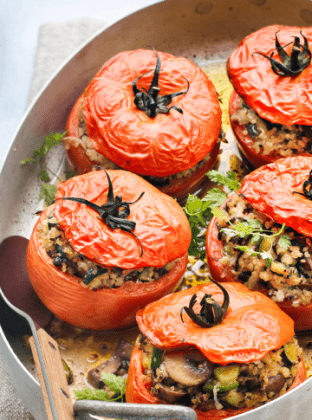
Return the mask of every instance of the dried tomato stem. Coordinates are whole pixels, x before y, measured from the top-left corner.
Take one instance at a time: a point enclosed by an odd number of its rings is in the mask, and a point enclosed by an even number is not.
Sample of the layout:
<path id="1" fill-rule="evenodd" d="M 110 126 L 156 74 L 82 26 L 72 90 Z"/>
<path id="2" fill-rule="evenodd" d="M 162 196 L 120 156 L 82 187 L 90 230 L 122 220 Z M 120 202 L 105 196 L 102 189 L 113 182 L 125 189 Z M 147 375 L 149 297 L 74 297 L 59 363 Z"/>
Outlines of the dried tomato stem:
<path id="1" fill-rule="evenodd" d="M 228 308 L 229 304 L 229 295 L 226 289 L 220 284 L 211 278 L 209 279 L 215 284 L 222 290 L 224 297 L 222 307 L 218 302 L 213 299 L 211 295 L 205 294 L 200 303 L 201 308 L 199 314 L 196 314 L 193 308 L 197 300 L 197 296 L 198 295 L 194 294 L 191 299 L 188 307 L 186 306 L 182 307 L 180 314 L 183 323 L 183 311 L 185 311 L 190 318 L 198 325 L 204 328 L 210 328 L 221 323 L 224 318 Z"/>
<path id="2" fill-rule="evenodd" d="M 280 76 L 295 76 L 299 74 L 310 64 L 311 60 L 311 52 L 309 48 L 307 38 L 300 32 L 304 40 L 304 45 L 300 44 L 300 38 L 295 35 L 294 40 L 292 51 L 290 57 L 286 52 L 279 42 L 277 36 L 277 31 L 275 37 L 275 46 L 279 56 L 282 62 L 280 62 L 272 58 L 274 53 L 273 51 L 270 56 L 268 56 L 260 52 L 255 52 L 255 54 L 258 54 L 266 58 L 270 61 L 272 69 L 274 73 Z"/>
<path id="3" fill-rule="evenodd" d="M 135 95 L 134 102 L 138 109 L 143 110 L 149 118 L 154 118 L 157 114 L 162 113 L 166 114 L 172 109 L 174 109 L 181 113 L 183 113 L 182 109 L 175 106 L 167 107 L 167 106 L 171 101 L 173 97 L 181 95 L 186 94 L 189 88 L 189 82 L 187 81 L 188 86 L 185 91 L 176 92 L 171 94 L 161 96 L 159 95 L 160 89 L 158 86 L 159 80 L 159 76 L 161 65 L 161 61 L 157 51 L 155 50 L 157 59 L 153 77 L 151 84 L 148 91 L 143 88 L 140 91 L 137 87 L 136 82 L 145 75 L 150 72 L 149 71 L 138 77 L 132 82 L 132 86 L 134 95 Z"/>
<path id="4" fill-rule="evenodd" d="M 129 233 L 137 239 L 140 245 L 141 251 L 140 258 L 143 254 L 143 248 L 141 243 L 138 237 L 132 232 L 135 228 L 136 224 L 134 221 L 126 220 L 130 213 L 130 209 L 129 205 L 135 203 L 143 196 L 144 192 L 141 193 L 139 197 L 135 200 L 131 202 L 126 202 L 122 201 L 122 197 L 118 195 L 114 198 L 113 187 L 110 177 L 105 169 L 104 170 L 106 174 L 109 186 L 107 196 L 107 202 L 101 206 L 99 206 L 83 198 L 77 197 L 64 197 L 58 199 L 72 201 L 87 205 L 97 212 L 101 217 L 102 220 L 112 229 L 120 229 L 124 231 Z"/>

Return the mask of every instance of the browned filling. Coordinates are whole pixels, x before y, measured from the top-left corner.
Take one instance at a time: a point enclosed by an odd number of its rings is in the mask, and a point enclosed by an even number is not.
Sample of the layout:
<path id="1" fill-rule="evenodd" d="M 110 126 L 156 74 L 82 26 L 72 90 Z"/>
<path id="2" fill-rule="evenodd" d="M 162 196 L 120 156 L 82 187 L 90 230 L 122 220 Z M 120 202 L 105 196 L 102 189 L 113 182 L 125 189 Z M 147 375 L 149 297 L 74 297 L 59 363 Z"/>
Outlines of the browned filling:
<path id="1" fill-rule="evenodd" d="M 157 349 L 146 339 L 141 336 L 137 341 L 137 346 L 143 350 L 142 363 L 145 369 L 144 373 L 150 377 L 153 384 L 149 391 L 160 399 L 169 403 L 177 403 L 205 411 L 224 408 L 240 409 L 246 407 L 254 407 L 259 406 L 280 396 L 287 392 L 294 380 L 300 359 L 301 350 L 296 339 L 292 339 L 279 349 L 272 351 L 262 359 L 248 364 L 233 363 L 228 365 L 219 365 L 212 363 L 197 350 L 188 350 L 184 352 L 165 352 Z"/>

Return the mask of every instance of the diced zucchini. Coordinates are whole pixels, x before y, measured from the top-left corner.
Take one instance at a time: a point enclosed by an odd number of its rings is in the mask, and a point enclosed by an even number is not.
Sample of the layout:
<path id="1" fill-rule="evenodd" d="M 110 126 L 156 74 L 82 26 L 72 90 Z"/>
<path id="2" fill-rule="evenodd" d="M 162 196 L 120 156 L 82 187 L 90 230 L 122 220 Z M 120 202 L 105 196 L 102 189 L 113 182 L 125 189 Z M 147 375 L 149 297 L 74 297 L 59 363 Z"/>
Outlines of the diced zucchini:
<path id="1" fill-rule="evenodd" d="M 229 365 L 225 366 L 220 366 L 214 369 L 214 376 L 216 377 L 217 381 L 221 383 L 221 385 L 225 385 L 229 383 L 232 383 L 236 381 L 239 375 L 239 365 Z"/>
<path id="2" fill-rule="evenodd" d="M 142 364 L 145 369 L 150 369 L 151 367 L 152 354 L 153 350 L 153 345 L 150 343 L 149 343 L 145 345 L 144 348 L 142 355 Z"/>
<path id="3" fill-rule="evenodd" d="M 152 355 L 151 360 L 150 368 L 154 370 L 156 369 L 160 366 L 162 358 L 163 352 L 163 351 L 158 349 L 155 347 L 153 347 Z"/>
<path id="4" fill-rule="evenodd" d="M 234 382 L 230 382 L 227 384 L 220 384 L 218 381 L 214 380 L 211 380 L 207 381 L 203 388 L 204 388 L 205 391 L 213 391 L 213 389 L 217 386 L 218 393 L 219 392 L 226 392 L 234 389 L 238 387 L 239 385 L 239 383 L 235 381 Z"/>
<path id="5" fill-rule="evenodd" d="M 267 237 L 264 237 L 260 244 L 259 249 L 260 252 L 269 252 L 272 248 L 274 241 L 275 238 L 269 237 L 265 236 Z"/>
<path id="6" fill-rule="evenodd" d="M 274 260 L 271 264 L 271 271 L 279 275 L 284 275 L 286 277 L 289 273 L 286 266 L 283 264 L 279 262 L 274 262 Z"/>
<path id="7" fill-rule="evenodd" d="M 292 364 L 296 363 L 298 360 L 297 348 L 292 341 L 290 341 L 285 344 L 284 345 L 284 351 L 287 358 Z"/>
<path id="8" fill-rule="evenodd" d="M 240 404 L 244 399 L 243 393 L 239 392 L 238 393 L 236 389 L 232 389 L 225 395 L 224 400 L 228 402 L 230 404 L 235 407 L 239 407 Z"/>

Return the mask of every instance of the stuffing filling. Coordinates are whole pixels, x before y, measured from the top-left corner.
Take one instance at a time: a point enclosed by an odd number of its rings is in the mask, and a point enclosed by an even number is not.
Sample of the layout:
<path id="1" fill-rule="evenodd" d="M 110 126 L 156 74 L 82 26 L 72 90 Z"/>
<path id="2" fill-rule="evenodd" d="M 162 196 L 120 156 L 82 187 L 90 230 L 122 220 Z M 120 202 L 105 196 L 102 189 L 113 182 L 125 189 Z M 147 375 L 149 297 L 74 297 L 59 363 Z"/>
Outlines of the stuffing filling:
<path id="1" fill-rule="evenodd" d="M 85 121 L 83 113 L 83 102 L 82 100 L 79 110 L 79 138 L 73 137 L 66 137 L 62 140 L 64 144 L 65 148 L 69 147 L 68 140 L 75 141 L 77 147 L 80 143 L 90 160 L 92 160 L 94 163 L 102 168 L 109 169 L 122 169 L 103 155 L 95 151 L 91 141 L 87 134 L 87 130 Z M 207 163 L 211 158 L 211 153 L 209 153 L 200 161 L 193 167 L 178 173 L 168 176 L 164 177 L 148 176 L 143 177 L 153 185 L 157 187 L 168 185 L 173 181 L 176 180 L 190 177 L 193 173 L 197 171 Z M 221 142 L 224 137 L 223 131 L 221 129 L 219 137 L 217 143 Z"/>
<path id="2" fill-rule="evenodd" d="M 197 350 L 188 350 L 184 352 L 171 353 L 159 350 L 152 345 L 145 337 L 139 336 L 136 344 L 142 351 L 142 365 L 144 369 L 144 374 L 149 377 L 152 382 L 152 386 L 149 391 L 160 399 L 169 403 L 176 403 L 205 411 L 224 408 L 239 409 L 247 407 L 257 407 L 282 395 L 290 388 L 296 375 L 300 358 L 301 350 L 295 337 L 282 347 L 267 354 L 263 359 L 247 364 L 234 363 L 227 365 L 221 365 L 213 364 Z"/>
<path id="3" fill-rule="evenodd" d="M 89 288 L 95 291 L 105 288 L 116 288 L 128 281 L 139 283 L 153 282 L 170 271 L 179 259 L 174 260 L 162 267 L 147 267 L 131 270 L 127 270 L 117 267 L 101 267 L 81 254 L 77 253 L 71 246 L 65 237 L 64 233 L 55 216 L 53 211 L 42 222 L 38 227 L 38 232 L 42 245 L 47 253 L 53 261 L 54 266 L 58 267 L 62 272 L 77 276 L 81 285 Z"/>
<path id="4" fill-rule="evenodd" d="M 256 210 L 240 195 L 234 194 L 222 211 L 222 217 L 218 219 L 219 240 L 222 240 L 224 246 L 223 251 L 224 255 L 220 261 L 225 266 L 229 265 L 233 268 L 232 272 L 238 281 L 243 282 L 250 290 L 256 290 L 260 288 L 268 290 L 268 295 L 276 302 L 281 302 L 287 299 L 292 302 L 292 306 L 306 305 L 312 302 L 312 246 L 311 239 L 303 236 L 294 230 L 285 226 L 284 228 Z"/>
<path id="5" fill-rule="evenodd" d="M 240 98 L 240 105 L 238 110 L 231 117 L 232 120 L 240 124 L 245 126 L 244 135 L 249 134 L 254 140 L 253 146 L 256 153 L 261 153 L 265 155 L 276 153 L 284 157 L 304 153 L 312 153 L 312 127 L 308 126 L 298 125 L 284 126 L 286 125 L 276 124 L 262 118 Z"/>

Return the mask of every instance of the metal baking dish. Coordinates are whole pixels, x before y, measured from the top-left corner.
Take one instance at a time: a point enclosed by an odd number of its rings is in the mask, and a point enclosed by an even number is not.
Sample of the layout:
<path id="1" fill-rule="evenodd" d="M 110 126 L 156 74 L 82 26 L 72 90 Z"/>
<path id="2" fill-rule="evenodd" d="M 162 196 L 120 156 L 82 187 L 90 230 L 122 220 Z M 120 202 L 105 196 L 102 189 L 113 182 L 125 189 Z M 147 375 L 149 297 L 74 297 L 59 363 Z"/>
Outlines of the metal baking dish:
<path id="1" fill-rule="evenodd" d="M 137 12 L 111 26 L 95 36 L 76 53 L 65 64 L 44 87 L 24 117 L 12 142 L 11 147 L 0 174 L 1 218 L 0 241 L 7 236 L 17 234 L 29 237 L 34 223 L 34 214 L 38 207 L 38 197 L 39 187 L 36 169 L 27 171 L 19 162 L 32 154 L 34 149 L 40 145 L 46 133 L 64 130 L 66 118 L 73 104 L 100 67 L 108 59 L 119 51 L 153 47 L 158 50 L 188 57 L 200 66 L 207 66 L 212 63 L 223 63 L 245 35 L 261 27 L 273 24 L 282 24 L 294 26 L 309 26 L 312 22 L 312 3 L 307 0 L 168 0 Z M 25 324 L 20 325 L 19 318 L 12 322 L 11 316 L 0 302 L 1 312 L 0 348 L 16 389 L 24 403 L 37 420 L 46 419 L 43 401 L 38 382 L 31 373 L 32 369 L 24 354 L 19 332 L 28 328 Z M 272 419 L 277 420 L 294 419 L 307 420 L 312 418 L 312 378 L 299 387 L 280 398 L 260 408 L 236 417 L 234 419 Z M 64 163 L 63 152 L 53 155 L 53 165 L 55 170 L 61 170 Z"/>

